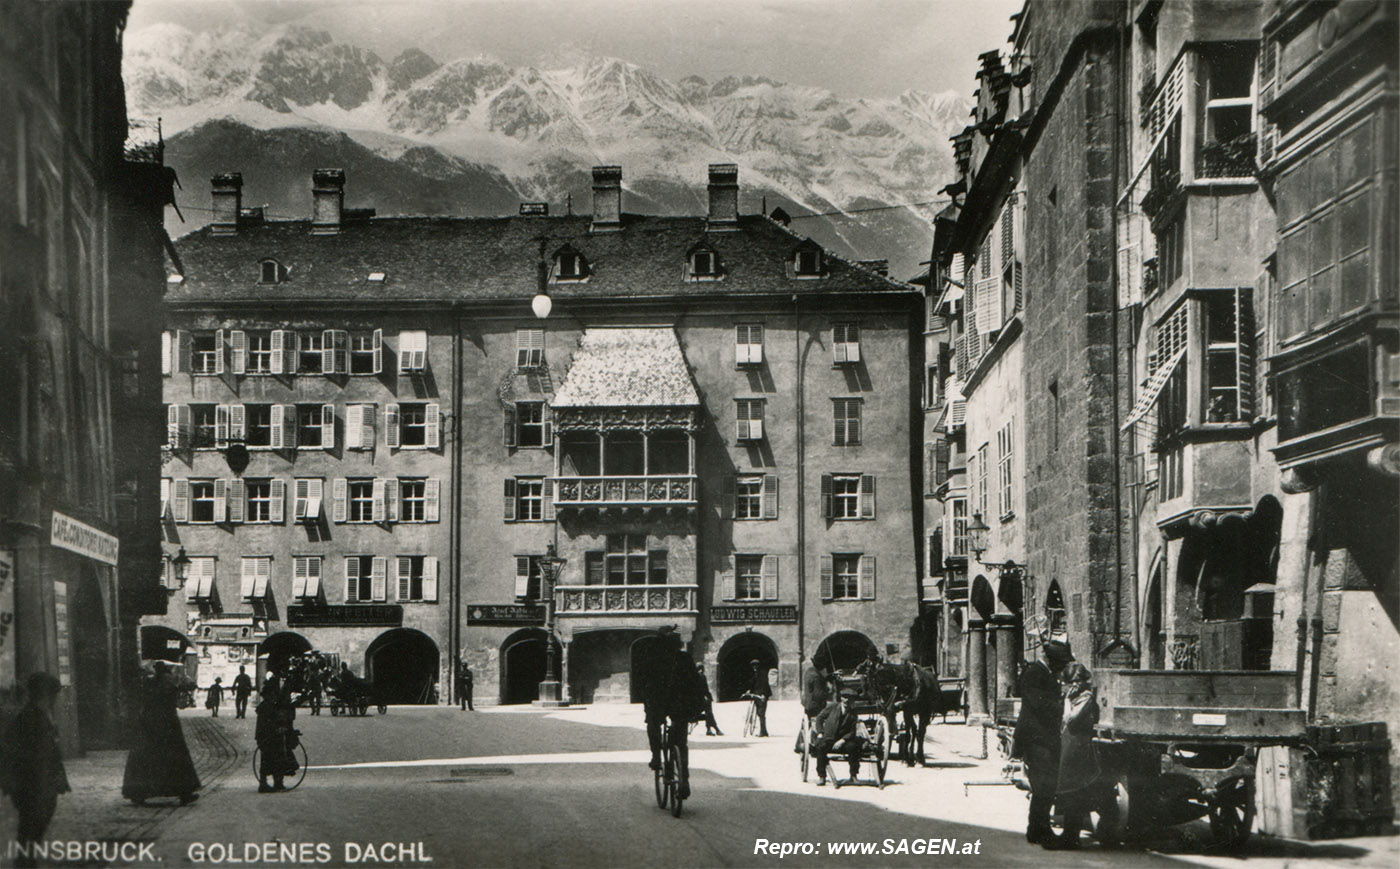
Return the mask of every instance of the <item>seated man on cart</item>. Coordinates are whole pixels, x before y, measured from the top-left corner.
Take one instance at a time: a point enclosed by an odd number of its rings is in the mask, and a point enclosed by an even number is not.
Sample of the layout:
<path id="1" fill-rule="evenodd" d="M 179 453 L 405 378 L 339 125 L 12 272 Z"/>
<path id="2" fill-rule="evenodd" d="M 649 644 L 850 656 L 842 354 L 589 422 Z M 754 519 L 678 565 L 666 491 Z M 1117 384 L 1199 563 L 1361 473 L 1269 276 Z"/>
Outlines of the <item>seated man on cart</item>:
<path id="1" fill-rule="evenodd" d="M 811 753 L 817 759 L 818 786 L 825 786 L 829 752 L 844 752 L 848 759 L 850 771 L 850 784 L 856 780 L 867 741 L 863 736 L 858 717 L 850 707 L 849 699 L 838 690 L 829 704 L 817 716 L 813 724 Z"/>

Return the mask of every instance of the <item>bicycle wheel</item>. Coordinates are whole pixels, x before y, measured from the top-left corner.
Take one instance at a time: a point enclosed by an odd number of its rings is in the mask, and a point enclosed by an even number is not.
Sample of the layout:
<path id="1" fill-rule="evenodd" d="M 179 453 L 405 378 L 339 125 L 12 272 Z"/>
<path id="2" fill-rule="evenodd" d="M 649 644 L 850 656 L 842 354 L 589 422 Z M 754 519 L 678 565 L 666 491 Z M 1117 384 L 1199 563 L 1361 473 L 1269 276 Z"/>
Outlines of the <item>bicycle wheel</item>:
<path id="1" fill-rule="evenodd" d="M 290 776 L 284 777 L 284 790 L 288 791 L 293 790 L 304 781 L 308 764 L 306 749 L 303 743 L 299 742 L 293 752 L 297 757 L 299 765 L 298 770 Z M 255 780 L 261 785 L 262 779 L 260 772 L 260 749 L 255 749 L 252 758 L 252 769 Z"/>
<path id="2" fill-rule="evenodd" d="M 744 728 L 744 738 L 756 736 L 757 732 L 757 714 L 756 703 L 750 699 L 748 706 Z"/>
<path id="3" fill-rule="evenodd" d="M 669 788 L 667 780 L 665 760 L 662 762 L 661 768 L 654 770 L 654 787 L 656 800 L 659 808 L 664 810 L 668 807 L 669 797 Z"/>
<path id="4" fill-rule="evenodd" d="M 810 723 L 804 714 L 804 716 L 800 726 L 799 737 L 801 745 L 801 765 L 802 779 L 805 784 L 809 779 L 809 772 L 811 756 L 810 751 L 811 734 L 810 731 Z"/>
<path id="5" fill-rule="evenodd" d="M 681 770 L 679 748 L 673 743 L 668 742 L 666 751 L 667 755 L 666 762 L 668 789 L 670 793 L 670 809 L 673 817 L 681 817 L 683 799 L 680 795 L 681 777 Z"/>

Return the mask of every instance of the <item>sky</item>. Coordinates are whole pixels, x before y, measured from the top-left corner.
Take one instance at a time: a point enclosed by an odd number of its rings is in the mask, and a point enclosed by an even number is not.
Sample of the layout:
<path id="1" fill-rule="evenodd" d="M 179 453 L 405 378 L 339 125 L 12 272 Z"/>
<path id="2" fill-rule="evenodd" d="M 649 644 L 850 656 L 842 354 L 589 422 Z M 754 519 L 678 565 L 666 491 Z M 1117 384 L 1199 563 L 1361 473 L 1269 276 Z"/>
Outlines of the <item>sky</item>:
<path id="1" fill-rule="evenodd" d="M 571 66 L 576 58 L 603 55 L 621 58 L 675 81 L 694 74 L 713 82 L 728 75 L 764 76 L 789 83 L 822 87 L 847 97 L 893 97 L 907 90 L 972 94 L 977 54 L 1004 45 L 1022 0 L 378 0 L 135 0 L 127 27 L 134 30 L 157 22 L 172 22 L 197 30 L 231 23 L 257 27 L 292 22 L 329 30 L 336 39 L 367 48 L 387 61 L 407 47 L 421 48 L 439 61 L 484 55 L 509 63 L 551 68 Z"/>

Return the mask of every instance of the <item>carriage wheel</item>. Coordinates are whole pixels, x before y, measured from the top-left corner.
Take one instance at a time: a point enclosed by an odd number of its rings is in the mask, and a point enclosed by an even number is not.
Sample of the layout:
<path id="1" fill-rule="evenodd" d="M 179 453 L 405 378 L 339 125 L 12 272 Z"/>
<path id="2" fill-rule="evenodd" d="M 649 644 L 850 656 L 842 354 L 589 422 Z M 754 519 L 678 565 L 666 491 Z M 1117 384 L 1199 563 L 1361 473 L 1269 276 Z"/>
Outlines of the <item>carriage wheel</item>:
<path id="1" fill-rule="evenodd" d="M 297 772 L 291 777 L 284 777 L 284 789 L 289 792 L 299 786 L 305 778 L 308 762 L 306 750 L 304 744 L 299 741 L 293 752 L 298 756 L 299 767 Z M 260 749 L 255 749 L 252 759 L 252 768 L 255 781 L 261 784 L 262 779 L 259 773 L 260 755 Z"/>
<path id="2" fill-rule="evenodd" d="M 876 718 L 875 731 L 872 735 L 872 746 L 874 753 L 878 787 L 883 790 L 894 738 L 883 718 Z"/>
<path id="3" fill-rule="evenodd" d="M 1208 816 L 1213 839 L 1212 847 L 1220 849 L 1235 850 L 1243 846 L 1251 833 L 1254 816 L 1254 781 L 1252 777 L 1245 776 L 1227 780 L 1219 785 L 1209 803 Z"/>
<path id="4" fill-rule="evenodd" d="M 800 727 L 799 738 L 801 749 L 801 764 L 802 780 L 805 784 L 809 779 L 809 773 L 811 756 L 810 753 L 810 723 L 804 714 Z"/>
<path id="5" fill-rule="evenodd" d="M 1103 844 L 1116 844 L 1122 842 L 1129 827 L 1130 811 L 1130 798 L 1126 778 L 1120 776 L 1112 786 L 1106 789 L 1095 812 L 1097 816 L 1094 823 L 1092 832 L 1093 838 Z"/>

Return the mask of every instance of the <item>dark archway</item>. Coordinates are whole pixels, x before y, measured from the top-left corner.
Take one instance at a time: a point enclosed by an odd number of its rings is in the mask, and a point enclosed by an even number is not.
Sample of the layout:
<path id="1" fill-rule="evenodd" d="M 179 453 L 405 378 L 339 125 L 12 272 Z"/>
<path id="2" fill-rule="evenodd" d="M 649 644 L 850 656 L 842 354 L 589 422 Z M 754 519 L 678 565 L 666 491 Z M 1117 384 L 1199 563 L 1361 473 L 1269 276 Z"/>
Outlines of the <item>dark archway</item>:
<path id="1" fill-rule="evenodd" d="M 818 664 L 837 670 L 846 671 L 854 670 L 860 663 L 873 656 L 878 656 L 877 646 L 865 635 L 857 631 L 847 630 L 833 633 L 823 640 L 818 646 L 814 656 Z"/>
<path id="2" fill-rule="evenodd" d="M 1166 668 L 1166 638 L 1163 590 L 1164 562 L 1159 552 L 1151 573 L 1142 618 L 1143 632 L 1142 641 L 1146 654 L 1146 665 L 1149 669 L 1160 670 Z"/>
<path id="3" fill-rule="evenodd" d="M 76 699 L 80 740 L 84 749 L 102 748 L 110 743 L 109 718 L 116 704 L 110 693 L 112 686 L 108 640 L 110 636 L 102 589 L 95 566 L 83 559 L 74 581 L 69 583 L 70 628 L 72 640 L 74 694 Z"/>
<path id="4" fill-rule="evenodd" d="M 259 662 L 262 668 L 259 674 L 260 678 L 269 670 L 275 670 L 280 673 L 285 673 L 285 665 L 289 658 L 311 651 L 312 646 L 306 638 L 296 632 L 284 631 L 269 636 L 258 645 Z"/>
<path id="5" fill-rule="evenodd" d="M 500 662 L 500 704 L 528 704 L 538 699 L 539 684 L 545 677 L 547 669 L 546 640 L 547 634 L 539 628 L 526 628 L 512 634 L 502 643 Z M 560 647 L 555 640 L 556 652 Z"/>
<path id="6" fill-rule="evenodd" d="M 140 627 L 140 654 L 143 661 L 163 660 L 183 667 L 187 650 L 192 646 L 191 641 L 184 635 L 172 628 L 162 625 L 146 625 Z"/>
<path id="7" fill-rule="evenodd" d="M 365 657 L 367 678 L 373 683 L 376 698 L 380 703 L 398 705 L 420 705 L 436 703 L 435 689 L 439 668 L 439 651 L 432 639 L 420 631 L 408 628 L 397 628 L 384 632 L 370 644 Z"/>
<path id="8" fill-rule="evenodd" d="M 720 702 L 739 700 L 752 684 L 755 672 L 751 662 L 756 659 L 760 662 L 759 667 L 767 670 L 778 667 L 778 658 L 776 644 L 765 635 L 750 630 L 730 638 L 720 648 L 717 657 L 717 665 L 715 699 Z"/>

